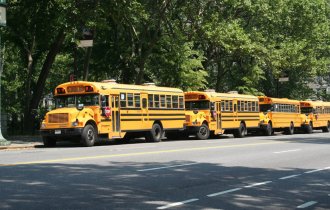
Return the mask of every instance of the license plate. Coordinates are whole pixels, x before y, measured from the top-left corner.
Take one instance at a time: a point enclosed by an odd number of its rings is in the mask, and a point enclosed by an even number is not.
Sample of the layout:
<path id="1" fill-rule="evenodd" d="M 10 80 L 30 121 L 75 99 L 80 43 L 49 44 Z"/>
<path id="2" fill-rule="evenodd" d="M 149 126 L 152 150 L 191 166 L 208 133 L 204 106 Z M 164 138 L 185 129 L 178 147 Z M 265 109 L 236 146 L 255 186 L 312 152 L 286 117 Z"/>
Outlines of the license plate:
<path id="1" fill-rule="evenodd" d="M 55 134 L 61 134 L 61 130 L 55 130 Z"/>

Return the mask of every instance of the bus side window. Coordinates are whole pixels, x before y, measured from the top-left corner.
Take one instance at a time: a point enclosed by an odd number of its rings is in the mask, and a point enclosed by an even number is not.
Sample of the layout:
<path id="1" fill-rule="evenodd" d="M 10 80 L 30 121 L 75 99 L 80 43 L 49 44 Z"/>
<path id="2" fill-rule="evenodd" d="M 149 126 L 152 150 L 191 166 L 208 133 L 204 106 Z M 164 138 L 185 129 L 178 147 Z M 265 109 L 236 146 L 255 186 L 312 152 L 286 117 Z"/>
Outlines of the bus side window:
<path id="1" fill-rule="evenodd" d="M 135 107 L 138 108 L 140 108 L 140 94 L 134 94 Z"/>
<path id="2" fill-rule="evenodd" d="M 120 93 L 120 103 L 121 107 L 126 107 L 126 93 Z"/>
<path id="3" fill-rule="evenodd" d="M 147 100 L 148 99 L 144 98 L 142 100 L 142 106 L 144 109 L 147 108 Z"/>

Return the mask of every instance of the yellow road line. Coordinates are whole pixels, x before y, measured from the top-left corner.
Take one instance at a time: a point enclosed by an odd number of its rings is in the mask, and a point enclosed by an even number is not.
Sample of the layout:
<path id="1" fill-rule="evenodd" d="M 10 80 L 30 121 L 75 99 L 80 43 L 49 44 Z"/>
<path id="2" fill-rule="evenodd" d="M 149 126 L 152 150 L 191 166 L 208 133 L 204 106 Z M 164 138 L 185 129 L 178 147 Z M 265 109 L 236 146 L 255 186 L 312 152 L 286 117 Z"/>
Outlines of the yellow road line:
<path id="1" fill-rule="evenodd" d="M 214 149 L 232 148 L 239 147 L 247 147 L 251 146 L 268 145 L 273 144 L 286 143 L 282 141 L 281 142 L 277 142 L 257 143 L 250 144 L 230 145 L 224 146 L 204 147 L 186 148 L 182 149 L 162 150 L 156 151 L 142 152 L 134 153 L 118 154 L 106 155 L 86 156 L 82 157 L 64 158 L 54 159 L 35 161 L 21 162 L 6 164 L 0 164 L 0 167 L 9 166 L 25 165 L 40 164 L 48 163 L 63 162 L 73 161 L 86 160 L 98 159 L 116 157 L 122 157 L 137 156 L 146 155 L 157 154 L 172 153 L 177 152 L 198 151 Z"/>

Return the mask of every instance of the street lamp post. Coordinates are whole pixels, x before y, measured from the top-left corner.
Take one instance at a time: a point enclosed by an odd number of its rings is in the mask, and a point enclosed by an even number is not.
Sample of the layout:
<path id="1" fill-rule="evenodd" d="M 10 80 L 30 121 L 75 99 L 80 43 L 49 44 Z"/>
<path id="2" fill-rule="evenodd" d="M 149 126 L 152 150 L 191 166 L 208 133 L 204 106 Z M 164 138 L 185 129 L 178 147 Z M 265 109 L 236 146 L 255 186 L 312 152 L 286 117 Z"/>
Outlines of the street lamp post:
<path id="1" fill-rule="evenodd" d="M 1 121 L 1 82 L 3 67 L 3 52 L 1 46 L 1 36 L 0 39 L 0 146 L 5 146 L 10 144 L 10 142 L 5 139 L 2 134 L 1 123 L 2 119 Z M 0 27 L 5 27 L 6 25 L 6 0 L 0 0 Z"/>

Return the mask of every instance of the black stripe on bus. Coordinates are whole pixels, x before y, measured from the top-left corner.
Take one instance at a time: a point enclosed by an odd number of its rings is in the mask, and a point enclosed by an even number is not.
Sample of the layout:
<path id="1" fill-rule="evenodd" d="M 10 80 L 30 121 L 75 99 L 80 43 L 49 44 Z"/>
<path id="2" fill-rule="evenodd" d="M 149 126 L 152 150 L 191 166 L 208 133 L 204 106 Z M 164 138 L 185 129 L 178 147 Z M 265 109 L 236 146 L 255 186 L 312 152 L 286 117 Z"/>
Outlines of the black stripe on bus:
<path id="1" fill-rule="evenodd" d="M 121 130 L 121 132 L 142 132 L 149 131 L 152 129 L 136 129 L 132 130 Z M 163 130 L 167 131 L 177 131 L 177 130 L 181 131 L 184 129 L 182 128 L 170 128 L 166 129 Z"/>
<path id="2" fill-rule="evenodd" d="M 149 118 L 149 120 L 157 120 L 161 121 L 170 120 L 185 120 L 185 118 Z"/>
<path id="3" fill-rule="evenodd" d="M 151 111 L 149 110 L 169 110 L 180 111 L 184 111 L 184 108 L 150 108 L 147 110 Z"/>
<path id="4" fill-rule="evenodd" d="M 121 121 L 142 121 L 142 119 L 121 119 Z"/>
<path id="5" fill-rule="evenodd" d="M 140 116 L 145 115 L 147 114 L 121 114 L 121 116 Z"/>
<path id="6" fill-rule="evenodd" d="M 149 116 L 182 116 L 186 115 L 183 113 L 181 114 L 149 114 Z"/>
<path id="7" fill-rule="evenodd" d="M 222 119 L 222 121 L 236 121 L 234 120 L 239 121 L 259 121 L 259 118 L 250 119 L 244 118 L 238 118 L 240 119 L 236 118 L 232 118 L 230 119 Z"/>
<path id="8" fill-rule="evenodd" d="M 101 119 L 101 122 L 111 122 L 111 119 Z"/>

